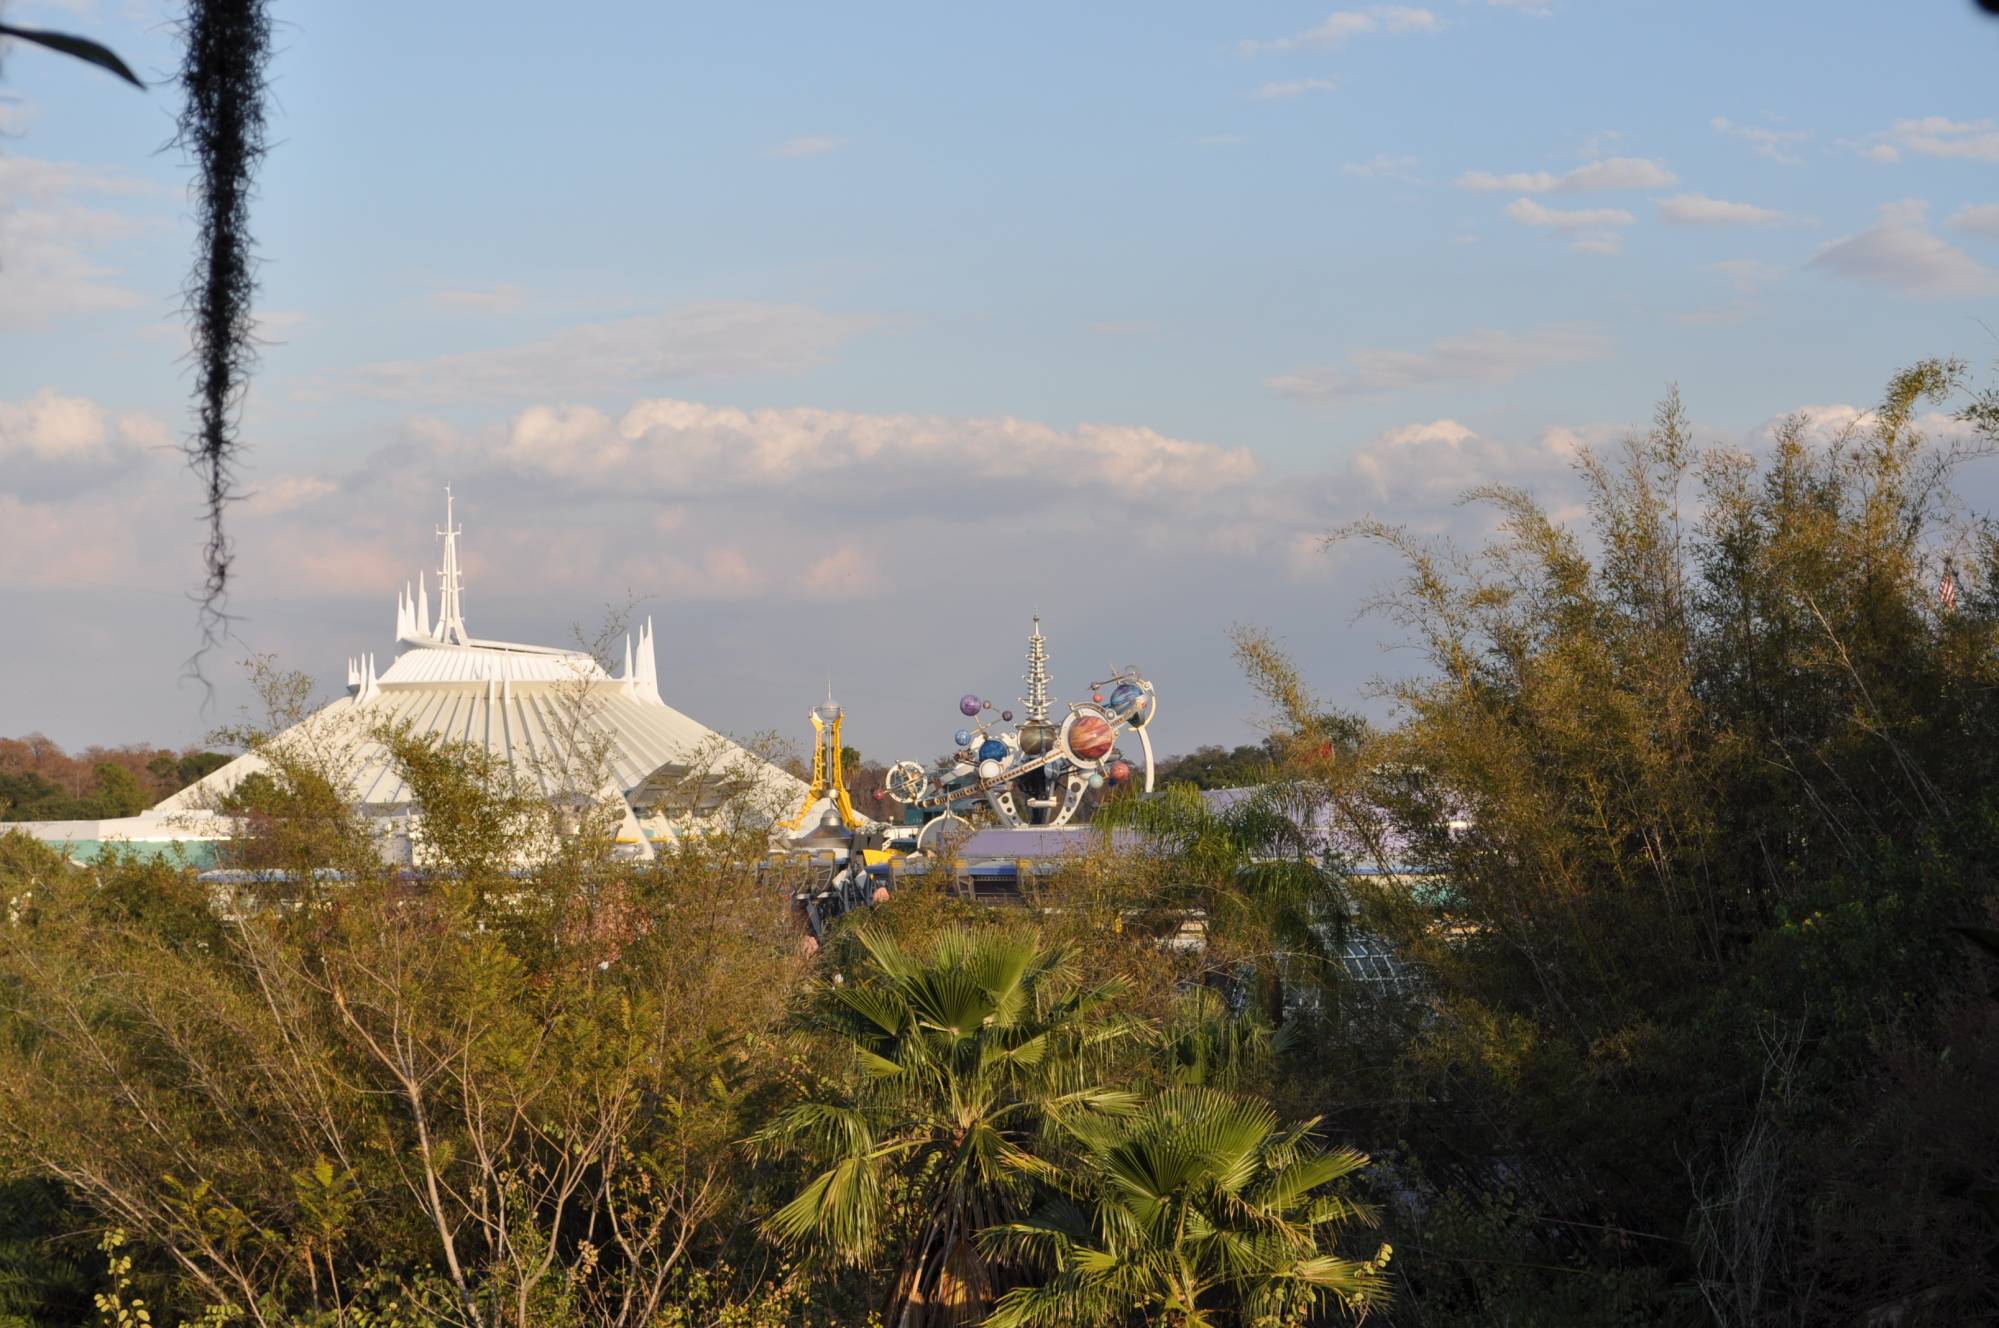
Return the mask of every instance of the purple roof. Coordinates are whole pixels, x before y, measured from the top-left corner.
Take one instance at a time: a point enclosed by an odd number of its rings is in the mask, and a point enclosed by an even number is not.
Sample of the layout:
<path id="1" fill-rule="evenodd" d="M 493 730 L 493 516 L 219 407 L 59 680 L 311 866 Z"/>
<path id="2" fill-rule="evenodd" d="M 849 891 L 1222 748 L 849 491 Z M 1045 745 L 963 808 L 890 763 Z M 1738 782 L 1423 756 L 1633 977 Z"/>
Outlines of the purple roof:
<path id="1" fill-rule="evenodd" d="M 957 854 L 968 860 L 1006 860 L 1021 859 L 1040 860 L 1083 855 L 1101 846 L 1105 833 L 1092 825 L 1019 829 L 989 828 L 975 831 L 963 841 Z M 1142 839 L 1135 831 L 1117 830 L 1111 833 L 1112 846 L 1126 849 L 1138 846 Z"/>

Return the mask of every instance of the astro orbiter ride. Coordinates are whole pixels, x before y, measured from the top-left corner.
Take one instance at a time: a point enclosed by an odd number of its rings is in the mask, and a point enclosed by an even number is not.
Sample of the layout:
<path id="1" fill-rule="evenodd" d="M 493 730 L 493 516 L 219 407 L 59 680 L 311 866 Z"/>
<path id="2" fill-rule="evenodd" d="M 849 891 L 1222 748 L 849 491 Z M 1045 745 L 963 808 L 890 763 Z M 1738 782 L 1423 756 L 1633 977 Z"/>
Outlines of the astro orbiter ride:
<path id="1" fill-rule="evenodd" d="M 954 733 L 955 753 L 929 768 L 910 760 L 899 761 L 887 774 L 887 792 L 905 807 L 925 816 L 943 816 L 972 801 L 984 799 L 1003 825 L 1016 828 L 1065 825 L 1072 819 L 1090 788 L 1131 782 L 1142 771 L 1144 791 L 1153 790 L 1154 762 L 1147 730 L 1156 714 L 1155 688 L 1132 666 L 1116 669 L 1110 678 L 1092 683 L 1090 701 L 1070 703 L 1059 721 L 1050 718 L 1046 641 L 1037 615 L 1028 645 L 1024 720 L 1015 730 L 998 727 L 1013 722 L 1013 711 L 1001 710 L 994 721 L 992 702 L 970 693 L 959 699 L 960 713 L 971 723 Z M 1136 738 L 1143 765 L 1138 767 L 1119 749 L 1123 738 Z"/>

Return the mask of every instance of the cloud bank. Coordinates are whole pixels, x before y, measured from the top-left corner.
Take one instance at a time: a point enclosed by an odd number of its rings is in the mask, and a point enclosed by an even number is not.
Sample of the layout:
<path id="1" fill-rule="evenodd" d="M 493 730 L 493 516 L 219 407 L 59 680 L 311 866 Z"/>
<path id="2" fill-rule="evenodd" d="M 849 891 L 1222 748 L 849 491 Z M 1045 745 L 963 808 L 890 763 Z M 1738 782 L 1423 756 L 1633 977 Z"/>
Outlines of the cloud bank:
<path id="1" fill-rule="evenodd" d="M 1408 389 L 1505 382 L 1524 373 L 1547 366 L 1601 358 L 1610 351 L 1609 339 L 1596 329 L 1576 326 L 1555 326 L 1516 334 L 1486 329 L 1439 339 L 1423 352 L 1368 348 L 1351 352 L 1344 364 L 1298 370 L 1268 379 L 1266 385 L 1281 395 L 1331 404 Z"/>
<path id="2" fill-rule="evenodd" d="M 826 363 L 841 345 L 884 322 L 878 317 L 835 313 L 804 305 L 717 301 L 688 305 L 659 314 L 575 325 L 535 341 L 419 359 L 390 360 L 360 365 L 340 380 L 314 382 L 305 391 L 319 397 L 335 390 L 394 401 L 471 404 L 622 391 L 650 384 L 803 373 Z"/>

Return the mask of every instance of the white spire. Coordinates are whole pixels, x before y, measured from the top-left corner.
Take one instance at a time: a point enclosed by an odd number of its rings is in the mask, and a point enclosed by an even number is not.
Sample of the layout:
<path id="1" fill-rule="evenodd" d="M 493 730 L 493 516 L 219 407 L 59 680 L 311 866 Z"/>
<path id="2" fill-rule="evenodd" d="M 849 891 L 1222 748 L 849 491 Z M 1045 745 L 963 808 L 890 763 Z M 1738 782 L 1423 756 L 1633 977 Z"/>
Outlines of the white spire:
<path id="1" fill-rule="evenodd" d="M 374 659 L 372 652 L 361 658 L 355 683 L 356 689 L 355 701 L 359 704 L 365 704 L 379 695 L 379 690 Z"/>
<path id="2" fill-rule="evenodd" d="M 1030 720 L 1047 721 L 1048 703 L 1047 649 L 1037 613 L 1034 617 L 1027 655 L 1029 670 L 1024 679 L 1028 684 L 1028 695 L 1021 700 Z"/>
<path id="3" fill-rule="evenodd" d="M 447 501 L 447 516 L 445 524 L 436 532 L 444 540 L 442 564 L 439 570 L 440 582 L 440 603 L 436 637 L 442 643 L 466 644 L 470 639 L 463 622 L 460 598 L 462 583 L 455 538 L 463 531 L 454 524 L 453 499 L 448 484 L 445 489 Z"/>
<path id="4" fill-rule="evenodd" d="M 417 588 L 415 628 L 417 635 L 427 637 L 431 635 L 427 592 L 425 588 L 422 571 L 420 569 Z"/>
<path id="5" fill-rule="evenodd" d="M 631 637 L 629 631 L 625 637 L 624 667 L 621 676 L 626 685 L 627 691 L 632 690 L 635 683 L 634 662 Z"/>
<path id="6" fill-rule="evenodd" d="M 643 699 L 663 704 L 658 688 L 658 678 L 652 622 L 649 616 L 641 629 L 637 648 L 628 665 L 627 674 L 634 679 L 634 692 Z"/>

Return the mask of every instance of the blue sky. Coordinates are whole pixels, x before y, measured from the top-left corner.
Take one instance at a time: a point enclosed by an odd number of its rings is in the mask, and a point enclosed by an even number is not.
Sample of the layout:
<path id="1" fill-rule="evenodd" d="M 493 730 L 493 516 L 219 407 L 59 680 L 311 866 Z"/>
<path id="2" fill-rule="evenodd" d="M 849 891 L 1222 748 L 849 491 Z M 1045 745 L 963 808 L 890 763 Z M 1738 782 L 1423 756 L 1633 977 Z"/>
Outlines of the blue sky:
<path id="1" fill-rule="evenodd" d="M 1401 666 L 1385 625 L 1352 614 L 1385 565 L 1317 537 L 1364 513 L 1463 536 L 1479 529 L 1453 495 L 1485 479 L 1527 484 L 1561 509 L 1574 448 L 1615 442 L 1675 382 L 1711 438 L 1750 447 L 1787 411 L 1850 422 L 1898 365 L 1935 353 L 1992 363 L 1999 310 L 1999 26 L 1964 1 L 1752 5 L 1553 0 L 1546 4 L 925 7 L 282 4 L 273 140 L 257 209 L 268 351 L 246 414 L 251 498 L 238 509 L 240 641 L 338 686 L 348 654 L 388 650 L 394 589 L 433 561 L 439 490 L 462 495 L 473 630 L 499 638 L 558 639 L 630 596 L 657 620 L 668 699 L 733 732 L 797 727 L 830 673 L 870 754 L 929 753 L 965 689 L 1012 696 L 1028 614 L 1046 619 L 1059 691 L 1131 661 L 1157 679 L 1166 748 L 1252 737 L 1257 709 L 1227 653 L 1232 622 L 1275 631 L 1330 701 L 1366 707 L 1366 679 Z M 185 163 L 170 149 L 172 87 L 141 95 L 72 62 L 17 47 L 0 58 L 0 543 L 0 732 L 44 731 L 61 741 L 192 740 L 233 712 L 176 681 L 194 640 L 196 488 L 171 451 L 186 422 L 176 294 L 191 251 Z M 170 24 L 155 5 L 11 3 L 8 18 L 98 34 L 150 78 L 176 63 Z"/>

